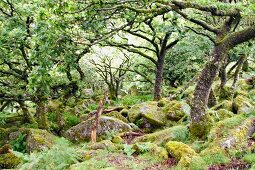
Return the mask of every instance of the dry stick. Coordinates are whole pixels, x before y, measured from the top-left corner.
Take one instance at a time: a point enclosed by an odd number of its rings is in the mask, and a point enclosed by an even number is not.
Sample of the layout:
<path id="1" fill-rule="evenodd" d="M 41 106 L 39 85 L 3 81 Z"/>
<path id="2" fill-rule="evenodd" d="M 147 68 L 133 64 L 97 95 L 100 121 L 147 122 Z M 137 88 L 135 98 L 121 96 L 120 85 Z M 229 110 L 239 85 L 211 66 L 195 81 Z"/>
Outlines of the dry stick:
<path id="1" fill-rule="evenodd" d="M 91 135 L 91 139 L 92 143 L 96 143 L 97 134 L 97 130 L 99 122 L 99 119 L 101 114 L 103 110 L 103 102 L 104 101 L 100 100 L 99 105 L 97 110 L 94 124 L 92 128 Z"/>

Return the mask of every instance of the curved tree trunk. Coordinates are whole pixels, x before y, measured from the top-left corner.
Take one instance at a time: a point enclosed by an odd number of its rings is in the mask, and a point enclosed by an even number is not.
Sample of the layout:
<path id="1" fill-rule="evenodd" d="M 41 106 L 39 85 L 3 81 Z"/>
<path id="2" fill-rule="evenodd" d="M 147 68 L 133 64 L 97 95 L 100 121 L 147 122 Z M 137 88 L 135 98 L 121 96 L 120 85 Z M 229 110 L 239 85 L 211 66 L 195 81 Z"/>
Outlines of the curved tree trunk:
<path id="1" fill-rule="evenodd" d="M 202 72 L 198 81 L 195 89 L 193 103 L 191 111 L 191 123 L 190 128 L 191 134 L 197 137 L 201 138 L 203 137 L 209 132 L 210 126 L 208 115 L 205 112 L 207 107 L 209 95 L 210 93 L 212 84 L 218 72 L 220 65 L 220 64 L 223 60 L 228 52 L 228 50 L 225 46 L 224 44 L 219 44 L 214 47 L 212 55 L 212 59 L 208 62 Z"/>
<path id="2" fill-rule="evenodd" d="M 24 115 L 27 122 L 32 123 L 36 123 L 35 119 L 34 118 L 25 105 L 26 104 L 22 101 L 20 101 L 19 104 L 22 110 Z"/>

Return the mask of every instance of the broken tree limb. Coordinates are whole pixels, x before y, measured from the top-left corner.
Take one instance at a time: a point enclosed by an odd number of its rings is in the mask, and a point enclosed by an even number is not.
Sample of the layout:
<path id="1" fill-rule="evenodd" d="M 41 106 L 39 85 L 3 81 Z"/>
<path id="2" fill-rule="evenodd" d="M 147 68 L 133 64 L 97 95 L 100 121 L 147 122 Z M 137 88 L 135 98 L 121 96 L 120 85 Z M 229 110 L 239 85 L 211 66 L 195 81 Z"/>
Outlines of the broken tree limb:
<path id="1" fill-rule="evenodd" d="M 97 110 L 94 124 L 92 128 L 91 135 L 91 139 L 92 143 L 96 143 L 97 134 L 97 130 L 99 122 L 100 115 L 102 114 L 103 110 L 103 102 L 104 101 L 100 100 L 99 105 Z"/>

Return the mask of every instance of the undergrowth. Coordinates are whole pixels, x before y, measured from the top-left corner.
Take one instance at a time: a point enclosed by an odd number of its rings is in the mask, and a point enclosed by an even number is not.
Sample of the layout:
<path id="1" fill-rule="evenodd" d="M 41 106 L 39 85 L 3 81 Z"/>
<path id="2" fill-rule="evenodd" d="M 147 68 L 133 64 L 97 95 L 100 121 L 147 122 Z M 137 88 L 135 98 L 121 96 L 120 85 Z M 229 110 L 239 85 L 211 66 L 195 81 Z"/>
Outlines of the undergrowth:
<path id="1" fill-rule="evenodd" d="M 57 170 L 61 170 L 66 169 L 71 165 L 78 162 L 79 161 L 81 157 L 65 138 L 61 138 L 56 141 L 56 143 L 51 149 L 42 151 L 43 152 L 34 152 L 29 155 L 27 154 L 23 154 L 19 152 L 15 152 L 15 154 L 23 160 L 23 164 L 19 167 L 19 169 L 24 170 L 32 170 L 37 169 L 44 170 L 52 169 Z"/>

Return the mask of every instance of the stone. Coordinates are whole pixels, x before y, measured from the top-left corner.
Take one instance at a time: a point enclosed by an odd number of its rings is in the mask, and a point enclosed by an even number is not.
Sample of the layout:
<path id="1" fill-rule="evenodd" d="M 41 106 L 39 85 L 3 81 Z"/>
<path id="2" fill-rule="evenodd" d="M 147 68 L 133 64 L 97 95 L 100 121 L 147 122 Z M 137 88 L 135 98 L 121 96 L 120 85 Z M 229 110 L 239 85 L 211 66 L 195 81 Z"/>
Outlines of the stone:
<path id="1" fill-rule="evenodd" d="M 41 151 L 45 149 L 48 149 L 52 147 L 54 143 L 54 139 L 55 137 L 51 134 L 46 131 L 47 130 L 35 129 L 28 129 L 27 133 L 26 142 L 26 150 L 29 154 L 30 153 L 34 151 Z"/>
<path id="2" fill-rule="evenodd" d="M 101 116 L 99 120 L 99 126 L 98 124 L 97 134 L 98 136 L 105 135 L 110 132 L 118 133 L 131 131 L 132 130 L 131 126 L 124 122 L 118 119 L 110 117 L 105 116 Z M 91 136 L 91 131 L 95 121 L 95 118 L 91 118 L 87 120 L 83 122 L 82 122 L 66 131 L 65 136 L 66 137 L 70 140 L 73 141 L 86 141 L 90 140 Z"/>
<path id="3" fill-rule="evenodd" d="M 171 101 L 164 107 L 163 107 L 162 111 L 163 113 L 167 113 L 167 115 L 168 119 L 174 121 L 178 121 L 184 117 L 190 115 L 190 111 L 191 109 L 189 105 L 183 101 L 179 101 L 173 100 L 175 101 Z"/>
<path id="4" fill-rule="evenodd" d="M 171 155 L 179 161 L 177 167 L 182 168 L 189 167 L 189 166 L 194 158 L 198 158 L 199 157 L 197 153 L 189 146 L 188 145 L 181 142 L 173 141 L 169 141 L 165 146 L 165 147 L 170 155 Z"/>
<path id="5" fill-rule="evenodd" d="M 188 128 L 185 126 L 183 126 L 179 125 L 181 126 L 176 126 L 172 127 L 162 130 L 149 134 L 148 134 L 135 138 L 133 142 L 131 143 L 142 142 L 151 142 L 156 144 L 160 146 L 162 146 L 166 144 L 167 142 L 171 140 L 180 141 L 186 140 L 188 137 Z"/>
<path id="6" fill-rule="evenodd" d="M 237 96 L 238 97 L 234 98 L 233 103 L 233 107 L 234 111 L 238 114 L 249 114 L 253 112 L 254 112 L 255 108 L 250 102 L 249 99 L 243 96 L 239 96 L 241 95 Z"/>
<path id="7" fill-rule="evenodd" d="M 128 118 L 131 123 L 133 123 L 140 119 L 142 117 L 142 113 L 143 114 L 149 113 L 151 108 L 153 108 L 157 107 L 157 102 L 151 101 L 150 102 L 146 102 L 139 104 L 133 105 L 128 111 Z"/>
<path id="8" fill-rule="evenodd" d="M 19 163 L 20 164 L 21 163 L 21 159 L 16 156 L 15 154 L 11 153 L 8 153 L 4 154 L 0 154 L 0 169 L 12 169 L 17 167 Z"/>
<path id="9" fill-rule="evenodd" d="M 122 115 L 120 112 L 116 111 L 113 111 L 109 113 L 108 112 L 107 116 L 116 118 L 126 123 L 129 123 L 129 121 L 127 120 L 128 119 L 123 116 Z"/>

